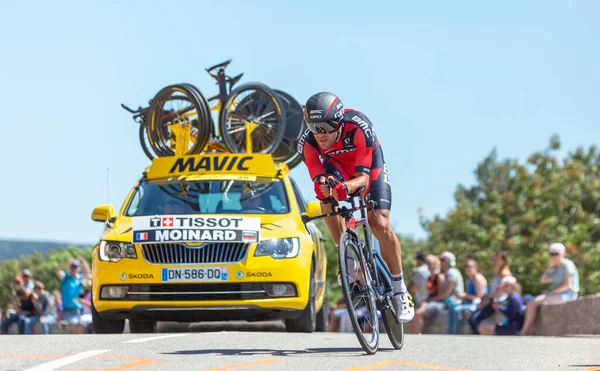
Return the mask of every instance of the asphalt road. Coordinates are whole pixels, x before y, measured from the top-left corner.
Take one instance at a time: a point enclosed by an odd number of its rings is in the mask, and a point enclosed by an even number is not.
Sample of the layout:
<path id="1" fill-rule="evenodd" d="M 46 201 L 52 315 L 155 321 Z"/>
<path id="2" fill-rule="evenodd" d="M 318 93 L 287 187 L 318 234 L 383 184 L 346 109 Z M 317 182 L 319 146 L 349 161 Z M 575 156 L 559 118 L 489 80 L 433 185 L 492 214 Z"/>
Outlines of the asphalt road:
<path id="1" fill-rule="evenodd" d="M 105 335 L 12 335 L 0 336 L 0 370 L 62 371 L 85 370 L 174 370 L 179 371 L 213 370 L 269 371 L 280 370 L 427 370 L 568 370 L 581 371 L 600 370 L 600 337 L 566 337 L 558 338 L 407 335 L 403 350 L 393 350 L 385 334 L 381 341 L 379 352 L 373 356 L 365 355 L 353 334 L 329 333 L 287 334 L 279 324 L 245 325 L 239 323 L 226 325 L 204 324 L 184 325 L 170 329 L 172 333 Z"/>

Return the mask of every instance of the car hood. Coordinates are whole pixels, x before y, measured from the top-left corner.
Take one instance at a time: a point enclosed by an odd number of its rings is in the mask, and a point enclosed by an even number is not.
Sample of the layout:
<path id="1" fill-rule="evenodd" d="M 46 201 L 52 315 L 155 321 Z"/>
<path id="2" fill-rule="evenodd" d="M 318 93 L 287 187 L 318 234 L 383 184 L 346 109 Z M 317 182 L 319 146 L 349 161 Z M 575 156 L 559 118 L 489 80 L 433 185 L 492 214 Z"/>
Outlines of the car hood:
<path id="1" fill-rule="evenodd" d="M 303 230 L 301 219 L 290 214 L 237 214 L 233 215 L 221 214 L 197 214 L 197 216 L 209 217 L 213 216 L 217 217 L 230 216 L 259 217 L 261 221 L 260 240 L 264 239 L 288 237 L 294 237 L 298 235 L 298 231 Z M 110 229 L 106 230 L 103 234 L 102 239 L 107 240 L 113 240 L 123 242 L 128 242 L 132 241 L 132 217 L 127 217 L 121 216 Z"/>

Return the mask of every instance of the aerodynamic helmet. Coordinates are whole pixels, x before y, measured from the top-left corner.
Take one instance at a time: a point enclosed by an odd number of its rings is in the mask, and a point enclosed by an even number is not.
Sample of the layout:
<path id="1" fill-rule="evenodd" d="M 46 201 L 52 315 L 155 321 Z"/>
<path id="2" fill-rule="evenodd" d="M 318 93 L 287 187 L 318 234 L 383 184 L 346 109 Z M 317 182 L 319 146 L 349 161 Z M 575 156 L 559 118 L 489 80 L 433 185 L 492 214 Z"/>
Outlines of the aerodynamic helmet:
<path id="1" fill-rule="evenodd" d="M 315 134 L 324 133 L 330 133 L 334 132 L 340 127 L 344 113 L 343 105 L 338 96 L 328 92 L 319 92 L 308 99 L 305 106 L 305 120 L 310 131 Z"/>

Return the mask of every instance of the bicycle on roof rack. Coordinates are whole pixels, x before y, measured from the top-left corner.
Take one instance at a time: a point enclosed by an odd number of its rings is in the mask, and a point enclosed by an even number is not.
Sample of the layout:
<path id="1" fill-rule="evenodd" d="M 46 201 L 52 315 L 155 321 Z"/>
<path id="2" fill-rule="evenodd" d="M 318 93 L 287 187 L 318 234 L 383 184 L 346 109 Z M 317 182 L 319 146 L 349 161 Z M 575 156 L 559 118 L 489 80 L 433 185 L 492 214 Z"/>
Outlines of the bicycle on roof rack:
<path id="1" fill-rule="evenodd" d="M 333 216 L 342 216 L 345 221 L 345 229 L 339 241 L 338 255 L 340 271 L 340 277 L 344 297 L 353 329 L 363 349 L 369 354 L 375 354 L 379 346 L 379 320 L 381 315 L 388 337 L 395 349 L 402 349 L 404 341 L 404 333 L 403 326 L 396 318 L 396 312 L 392 304 L 393 295 L 391 273 L 380 254 L 374 247 L 373 237 L 368 227 L 367 211 L 371 210 L 377 218 L 373 202 L 366 203 L 362 195 L 365 187 L 361 187 L 354 193 L 349 195 L 350 209 L 344 206 L 340 207 L 336 201 L 330 200 L 334 207 L 333 212 L 312 217 L 303 215 L 302 220 L 305 224 L 312 220 Z M 363 233 L 361 238 L 357 229 L 362 226 Z M 355 218 L 354 213 L 360 211 L 360 217 Z"/>
<path id="2" fill-rule="evenodd" d="M 283 149 L 282 143 L 288 136 L 298 140 L 305 125 L 303 120 L 302 107 L 290 96 L 282 91 L 274 90 L 261 83 L 246 83 L 234 89 L 234 85 L 241 79 L 243 73 L 233 77 L 226 75 L 225 70 L 232 59 L 205 69 L 215 79 L 220 92 L 208 99 L 192 84 L 177 84 L 168 86 L 160 90 L 149 103 L 150 106 L 134 110 L 121 103 L 121 106 L 133 114 L 133 119 L 140 124 L 139 136 L 144 152 L 149 159 L 161 156 L 196 154 L 208 152 L 228 152 L 241 153 L 246 152 L 279 154 L 279 160 L 289 163 L 298 159 L 297 152 Z M 219 125 L 215 125 L 211 112 L 216 112 Z M 292 126 L 286 125 L 286 117 L 294 120 Z M 286 147 L 296 147 L 294 143 Z"/>

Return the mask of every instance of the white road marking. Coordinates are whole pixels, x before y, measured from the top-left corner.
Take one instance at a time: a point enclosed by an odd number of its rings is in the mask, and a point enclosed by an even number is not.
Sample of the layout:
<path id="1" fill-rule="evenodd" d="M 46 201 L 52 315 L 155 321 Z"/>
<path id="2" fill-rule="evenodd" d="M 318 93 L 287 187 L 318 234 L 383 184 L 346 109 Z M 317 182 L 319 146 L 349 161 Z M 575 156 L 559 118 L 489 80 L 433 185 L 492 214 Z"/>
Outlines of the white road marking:
<path id="1" fill-rule="evenodd" d="M 145 338 L 141 338 L 127 341 L 121 343 L 141 343 L 151 341 L 164 339 L 169 338 L 187 336 L 191 334 L 182 333 L 184 334 L 174 334 L 161 336 Z"/>
<path id="2" fill-rule="evenodd" d="M 48 371 L 55 370 L 63 366 L 71 364 L 82 360 L 91 357 L 110 351 L 111 350 L 91 350 L 72 355 L 41 364 L 32 368 L 28 369 L 24 371 Z"/>

